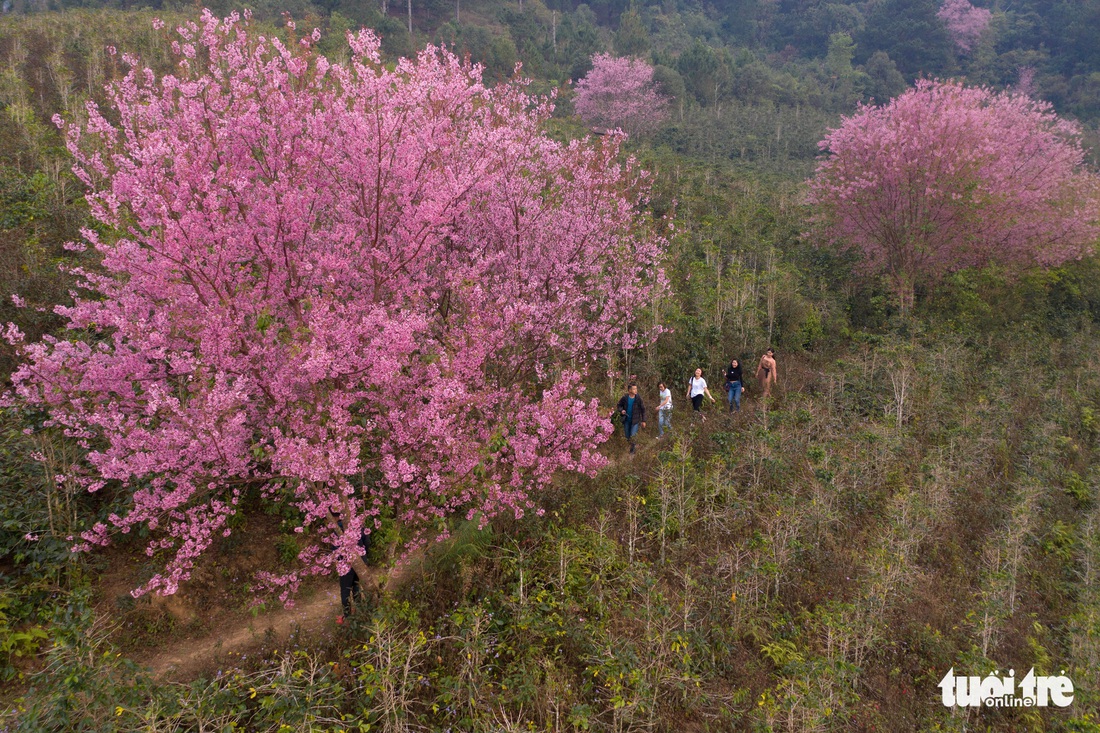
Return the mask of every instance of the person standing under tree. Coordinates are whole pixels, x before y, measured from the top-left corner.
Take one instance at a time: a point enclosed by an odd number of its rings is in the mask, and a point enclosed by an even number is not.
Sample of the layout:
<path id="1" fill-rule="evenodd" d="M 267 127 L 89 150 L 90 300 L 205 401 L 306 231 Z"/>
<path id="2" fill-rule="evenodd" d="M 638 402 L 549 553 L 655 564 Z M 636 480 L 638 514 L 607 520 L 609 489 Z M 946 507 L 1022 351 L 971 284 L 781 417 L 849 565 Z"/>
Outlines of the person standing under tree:
<path id="1" fill-rule="evenodd" d="M 704 395 L 713 403 L 715 400 L 709 391 L 707 384 L 703 376 L 703 369 L 697 368 L 694 375 L 689 381 L 687 396 L 692 402 L 693 409 L 705 423 L 706 417 L 700 413 Z"/>
<path id="2" fill-rule="evenodd" d="M 347 616 L 351 615 L 353 609 L 352 602 L 360 603 L 362 599 L 359 576 L 353 568 L 349 565 L 346 573 L 339 574 L 339 584 L 341 600 L 342 615 L 337 618 L 336 623 L 340 625 L 344 624 Z M 358 542 L 358 549 L 361 558 L 366 564 L 372 541 L 372 535 L 365 527 Z M 337 520 L 338 526 L 343 530 L 343 523 Z"/>
<path id="3" fill-rule="evenodd" d="M 658 386 L 659 390 L 658 421 L 659 430 L 658 439 L 662 438 L 665 431 L 671 429 L 672 393 L 662 381 Z"/>
<path id="4" fill-rule="evenodd" d="M 727 395 L 730 413 L 740 410 L 742 393 L 744 389 L 743 378 L 743 370 L 738 359 L 734 358 L 727 369 L 725 375 Z"/>
<path id="5" fill-rule="evenodd" d="M 762 397 L 766 398 L 770 396 L 771 388 L 777 384 L 778 374 L 774 348 L 768 348 L 760 360 L 756 374 L 756 378 L 762 385 Z"/>
<path id="6" fill-rule="evenodd" d="M 630 382 L 627 391 L 620 400 L 612 414 L 617 411 L 623 422 L 624 434 L 630 445 L 630 454 L 634 453 L 636 449 L 635 437 L 640 427 L 645 428 L 645 409 L 643 401 L 639 395 L 636 383 Z"/>

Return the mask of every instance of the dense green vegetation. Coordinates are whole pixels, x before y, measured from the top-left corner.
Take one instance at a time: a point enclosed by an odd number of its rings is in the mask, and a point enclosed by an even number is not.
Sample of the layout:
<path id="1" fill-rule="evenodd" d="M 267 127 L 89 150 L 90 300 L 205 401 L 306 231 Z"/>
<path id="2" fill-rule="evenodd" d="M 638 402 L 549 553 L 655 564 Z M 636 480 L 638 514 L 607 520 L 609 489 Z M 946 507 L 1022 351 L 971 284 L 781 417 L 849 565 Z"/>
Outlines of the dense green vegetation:
<path id="1" fill-rule="evenodd" d="M 964 75 L 972 82 L 1014 84 L 1021 66 L 1035 67 L 1038 93 L 1091 126 L 1100 117 L 1100 3 L 1006 0 L 995 7 L 992 30 L 972 53 L 961 56 L 934 24 L 936 5 L 925 1 L 587 3 L 413 0 L 413 34 L 400 3 L 269 3 L 253 6 L 262 23 L 280 24 L 280 10 L 327 30 L 322 49 L 340 54 L 342 31 L 366 23 L 384 33 L 386 53 L 406 54 L 427 40 L 447 41 L 485 63 L 488 79 L 509 77 L 517 59 L 541 90 L 564 86 L 599 50 L 648 55 L 674 102 L 672 119 L 631 151 L 658 174 L 652 207 L 677 222 L 667 267 L 674 293 L 639 319 L 657 320 L 668 329 L 654 345 L 607 356 L 614 378 L 592 385 L 603 401 L 618 398 L 624 375 L 636 374 L 650 400 L 660 378 L 678 386 L 695 365 L 705 368 L 713 386 L 721 368 L 737 355 L 751 365 L 770 344 L 779 350 L 781 394 L 764 409 L 750 380 L 745 411 L 695 424 L 678 398 L 673 441 L 651 442 L 629 459 L 620 435 L 606 446 L 615 463 L 595 479 L 565 481 L 541 500 L 545 515 L 486 529 L 458 524 L 399 588 L 390 588 L 335 635 L 263 655 L 185 683 L 155 680 L 126 659 L 144 646 L 170 639 L 180 626 L 145 603 L 120 604 L 104 594 L 105 556 L 70 557 L 65 538 L 112 510 L 121 497 L 76 495 L 58 474 L 72 461 L 75 449 L 62 437 L 25 436 L 22 427 L 42 422 L 15 406 L 4 407 L 0 426 L 0 671 L 7 729 L 30 730 L 1100 730 L 1100 262 L 1092 258 L 1045 273 L 959 272 L 936 290 L 918 293 L 916 312 L 895 313 L 888 287 L 858 275 L 849 257 L 811 248 L 800 182 L 811 172 L 818 139 L 859 101 L 898 94 L 917 74 Z M 167 64 L 163 37 L 149 26 L 151 14 L 99 3 L 59 3 L 64 12 L 29 12 L 0 19 L 0 321 L 13 321 L 33 339 L 59 326 L 49 307 L 66 301 L 71 277 L 59 268 L 87 257 L 62 249 L 88 222 L 70 160 L 49 120 L 78 117 L 120 65 L 109 46 Z M 936 683 L 953 666 L 958 673 L 1066 670 L 1078 691 L 1070 708 L 953 712 L 939 704 Z M 242 534 L 264 533 L 278 520 L 255 510 L 240 519 Z M 553 132 L 582 135 L 565 92 Z M 280 562 L 294 562 L 295 537 L 275 536 Z M 128 571 L 133 586 L 151 571 L 139 560 Z M 160 14 L 177 21 L 191 7 L 166 5 Z M 13 355 L 0 345 L 0 370 L 10 375 Z M 13 308 L 15 292 L 43 310 Z M 111 624 L 142 619 L 141 634 Z M 16 3 L 16 10 L 46 11 L 46 3 Z"/>
<path id="2" fill-rule="evenodd" d="M 387 38 L 393 52 L 406 52 L 427 38 L 447 40 L 488 64 L 491 73 L 510 74 L 514 61 L 521 58 L 530 73 L 554 80 L 581 76 L 592 53 L 608 46 L 620 53 L 652 55 L 681 74 L 690 94 L 705 104 L 788 95 L 806 103 L 816 93 L 836 94 L 839 86 L 881 98 L 896 90 L 896 69 L 909 81 L 919 74 L 938 76 L 964 73 L 977 82 L 999 85 L 1015 84 L 1020 66 L 1036 68 L 1041 92 L 1065 110 L 1087 118 L 1100 114 L 1100 57 L 1100 5 L 1094 0 L 1010 0 L 976 3 L 993 10 L 992 28 L 969 53 L 960 53 L 936 17 L 937 0 L 732 0 L 722 3 L 699 0 L 594 0 L 588 3 L 565 0 L 506 3 L 495 0 L 411 0 L 413 38 L 409 38 L 407 4 L 396 0 L 363 3 L 338 0 L 265 2 L 245 4 L 261 17 L 278 19 L 285 11 L 298 18 L 311 16 L 340 28 L 348 24 L 376 26 Z M 27 11 L 93 8 L 188 10 L 191 4 L 174 2 L 139 3 L 90 0 L 18 0 L 12 8 Z M 854 53 L 853 79 L 845 79 L 843 57 L 848 46 Z M 226 1 L 209 4 L 215 12 L 224 13 L 241 6 Z"/>

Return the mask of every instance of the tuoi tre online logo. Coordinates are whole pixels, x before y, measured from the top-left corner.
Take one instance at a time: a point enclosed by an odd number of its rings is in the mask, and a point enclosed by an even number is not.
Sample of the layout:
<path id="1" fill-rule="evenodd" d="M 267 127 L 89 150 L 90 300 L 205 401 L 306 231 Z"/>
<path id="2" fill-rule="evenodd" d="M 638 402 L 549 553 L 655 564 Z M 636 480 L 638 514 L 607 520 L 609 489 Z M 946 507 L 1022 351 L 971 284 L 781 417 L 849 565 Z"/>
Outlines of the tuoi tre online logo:
<path id="1" fill-rule="evenodd" d="M 975 676 L 956 676 L 952 667 L 937 685 L 941 689 L 943 705 L 949 707 L 1046 707 L 1052 704 L 1059 707 L 1068 707 L 1073 701 L 1074 690 L 1072 682 L 1063 669 L 1058 676 L 1035 675 L 1033 668 L 1017 682 L 1014 670 L 1009 670 L 1008 676 L 1000 677 L 997 670 L 983 678 Z"/>

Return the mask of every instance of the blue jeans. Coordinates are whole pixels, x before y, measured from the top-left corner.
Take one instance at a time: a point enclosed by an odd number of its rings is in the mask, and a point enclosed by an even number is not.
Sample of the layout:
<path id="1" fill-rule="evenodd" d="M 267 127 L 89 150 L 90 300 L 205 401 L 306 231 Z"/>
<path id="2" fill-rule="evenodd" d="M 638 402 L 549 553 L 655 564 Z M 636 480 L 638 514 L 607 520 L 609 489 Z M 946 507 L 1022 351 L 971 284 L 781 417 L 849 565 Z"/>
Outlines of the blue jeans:
<path id="1" fill-rule="evenodd" d="M 727 394 L 730 411 L 731 412 L 740 410 L 741 402 L 741 396 L 743 387 L 742 382 L 739 381 L 735 382 L 727 383 Z"/>
<path id="2" fill-rule="evenodd" d="M 663 436 L 665 430 L 671 430 L 671 409 L 665 409 L 661 410 L 658 410 L 658 417 L 659 437 Z"/>
<path id="3" fill-rule="evenodd" d="M 624 434 L 627 440 L 632 440 L 638 432 L 641 423 L 630 423 L 624 422 Z"/>

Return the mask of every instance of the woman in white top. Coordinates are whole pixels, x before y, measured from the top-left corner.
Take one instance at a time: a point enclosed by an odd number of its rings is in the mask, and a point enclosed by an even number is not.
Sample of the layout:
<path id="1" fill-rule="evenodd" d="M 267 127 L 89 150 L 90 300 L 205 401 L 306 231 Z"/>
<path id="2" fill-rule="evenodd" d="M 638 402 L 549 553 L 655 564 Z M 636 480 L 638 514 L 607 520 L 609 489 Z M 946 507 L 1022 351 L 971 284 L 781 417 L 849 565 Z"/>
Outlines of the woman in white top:
<path id="1" fill-rule="evenodd" d="M 672 397 L 671 392 L 662 381 L 658 386 L 659 390 L 658 421 L 659 432 L 658 439 L 662 438 L 665 431 L 671 429 L 671 423 Z"/>
<path id="2" fill-rule="evenodd" d="M 691 399 L 694 411 L 698 413 L 705 422 L 706 417 L 701 414 L 701 407 L 704 395 L 713 403 L 715 400 L 709 391 L 707 384 L 702 375 L 704 371 L 700 368 L 696 368 L 694 376 L 689 381 L 689 388 L 686 395 Z"/>

